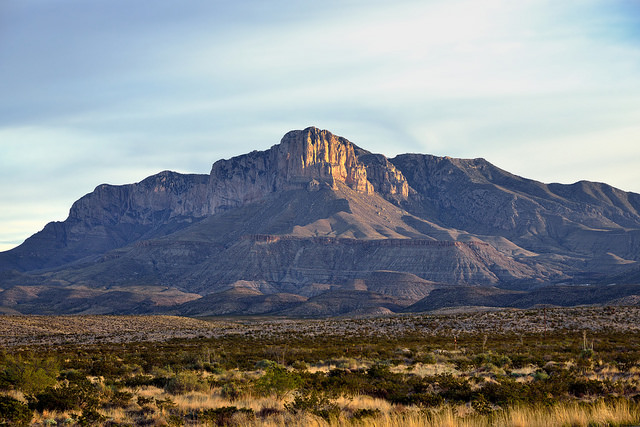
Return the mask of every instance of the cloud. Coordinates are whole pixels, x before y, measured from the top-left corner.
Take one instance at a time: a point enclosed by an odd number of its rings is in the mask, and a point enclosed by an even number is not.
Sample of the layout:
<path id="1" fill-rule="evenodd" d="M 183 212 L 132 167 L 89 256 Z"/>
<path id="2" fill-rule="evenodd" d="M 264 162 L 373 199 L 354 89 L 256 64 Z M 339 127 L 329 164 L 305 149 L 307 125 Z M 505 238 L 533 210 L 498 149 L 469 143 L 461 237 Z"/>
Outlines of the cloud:
<path id="1" fill-rule="evenodd" d="M 119 184 L 136 181 L 164 169 L 207 174 L 213 161 L 274 145 L 287 130 L 315 125 L 345 136 L 365 148 L 391 156 L 405 151 L 462 157 L 484 157 L 503 168 L 537 180 L 569 182 L 586 179 L 610 182 L 626 190 L 640 191 L 633 161 L 639 157 L 637 124 L 640 118 L 640 14 L 636 3 L 622 0 L 546 1 L 414 1 L 238 2 L 157 0 L 152 5 L 122 0 L 60 0 L 56 2 L 7 0 L 0 5 L 0 205 L 16 207 L 11 216 L 0 214 L 0 241 L 15 241 L 20 219 L 40 210 L 39 222 L 64 218 L 72 201 L 104 182 Z"/>

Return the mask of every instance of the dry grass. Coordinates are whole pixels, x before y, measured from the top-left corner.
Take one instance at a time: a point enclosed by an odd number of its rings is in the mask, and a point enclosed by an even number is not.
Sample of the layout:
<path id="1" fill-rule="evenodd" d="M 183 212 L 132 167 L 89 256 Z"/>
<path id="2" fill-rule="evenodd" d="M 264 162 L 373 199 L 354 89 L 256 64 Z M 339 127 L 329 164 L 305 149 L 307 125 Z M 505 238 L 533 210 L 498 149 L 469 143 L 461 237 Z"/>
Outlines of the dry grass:
<path id="1" fill-rule="evenodd" d="M 276 417 L 249 422 L 240 425 L 249 426 L 282 427 L 291 425 L 296 426 L 310 425 L 331 427 L 338 426 L 393 427 L 484 427 L 488 426 L 503 427 L 546 427 L 569 426 L 576 427 L 622 425 L 630 425 L 640 422 L 640 414 L 637 409 L 632 409 L 625 401 L 613 404 L 598 403 L 591 405 L 581 405 L 575 404 L 559 405 L 551 408 L 529 407 L 518 407 L 499 412 L 495 415 L 491 416 L 464 415 L 465 409 L 458 407 L 445 407 L 430 411 L 421 411 L 414 408 L 407 408 L 399 412 L 393 408 L 386 408 L 379 417 L 371 418 L 365 418 L 354 423 L 351 419 L 341 417 L 328 422 L 315 416 L 293 417 L 288 414 L 282 414 Z"/>
<path id="2" fill-rule="evenodd" d="M 234 401 L 226 400 L 216 393 L 203 393 L 193 392 L 178 396 L 168 395 L 161 389 L 154 387 L 145 387 L 133 390 L 137 396 L 163 400 L 169 398 L 177 405 L 175 411 L 185 414 L 191 411 L 232 406 L 251 409 L 256 413 L 265 408 L 270 408 L 275 413 L 265 417 L 248 417 L 242 414 L 234 416 L 232 425 L 247 427 L 259 426 L 264 427 L 307 426 L 328 427 L 349 426 L 378 427 L 483 427 L 487 426 L 504 427 L 531 427 L 632 425 L 640 422 L 640 409 L 624 400 L 607 403 L 601 401 L 593 403 L 565 403 L 550 407 L 532 406 L 519 406 L 496 411 L 489 415 L 478 415 L 468 405 L 446 406 L 429 410 L 412 407 L 393 405 L 387 401 L 366 396 L 340 397 L 334 401 L 341 409 L 341 415 L 328 421 L 309 413 L 294 414 L 286 411 L 283 402 L 273 397 L 259 398 L 248 395 Z M 100 411 L 110 423 L 135 424 L 140 421 L 131 417 L 138 406 L 133 402 L 129 408 L 104 409 Z M 32 423 L 39 426 L 69 424 L 74 414 L 46 411 L 37 414 Z M 169 413 L 163 410 L 156 410 L 143 419 L 146 425 L 166 425 Z M 380 410 L 377 416 L 355 420 L 350 416 L 360 409 Z M 189 425 L 202 425 L 197 423 Z"/>

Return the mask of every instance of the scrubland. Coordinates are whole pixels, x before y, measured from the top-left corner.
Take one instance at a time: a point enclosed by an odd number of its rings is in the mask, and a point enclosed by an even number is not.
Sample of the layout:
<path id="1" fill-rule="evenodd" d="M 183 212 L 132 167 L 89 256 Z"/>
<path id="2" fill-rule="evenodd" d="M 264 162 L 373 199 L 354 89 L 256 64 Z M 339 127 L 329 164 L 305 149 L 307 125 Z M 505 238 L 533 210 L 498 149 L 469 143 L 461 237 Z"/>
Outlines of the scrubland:
<path id="1" fill-rule="evenodd" d="M 192 319 L 164 316 L 0 317 L 0 425 L 131 425 L 328 426 L 565 426 L 631 425 L 640 423 L 640 310 L 632 307 L 588 307 L 565 309 L 454 312 L 425 315 L 320 320 L 256 318 L 216 319 Z"/>

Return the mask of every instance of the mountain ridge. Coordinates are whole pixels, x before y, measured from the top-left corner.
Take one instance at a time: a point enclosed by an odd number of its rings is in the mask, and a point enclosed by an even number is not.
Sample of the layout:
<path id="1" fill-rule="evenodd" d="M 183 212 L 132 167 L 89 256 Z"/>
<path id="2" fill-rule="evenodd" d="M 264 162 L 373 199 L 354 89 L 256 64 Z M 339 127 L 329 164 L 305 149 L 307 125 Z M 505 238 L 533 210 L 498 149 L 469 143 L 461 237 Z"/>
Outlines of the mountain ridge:
<path id="1" fill-rule="evenodd" d="M 484 291 L 464 291 L 464 306 L 475 298 L 484 305 L 492 294 L 510 302 L 514 292 L 526 292 L 533 297 L 516 299 L 535 306 L 538 287 L 571 283 L 607 283 L 607 278 L 633 282 L 640 265 L 640 196 L 600 183 L 546 184 L 513 175 L 482 159 L 458 159 L 420 154 L 402 154 L 392 158 L 370 152 L 330 132 L 312 127 L 286 133 L 276 146 L 215 162 L 209 174 L 181 174 L 166 170 L 136 183 L 117 186 L 102 184 L 73 204 L 65 221 L 51 223 L 15 249 L 0 254 L 0 305 L 21 312 L 42 312 L 47 310 L 42 292 L 25 292 L 23 286 L 46 287 L 50 304 L 75 313 L 63 300 L 70 286 L 118 293 L 146 303 L 118 308 L 118 298 L 94 301 L 79 312 L 186 312 L 250 314 L 273 308 L 272 313 L 303 315 L 306 307 L 311 315 L 399 311 L 433 306 L 452 286 L 488 288 Z M 242 297 L 244 304 L 229 304 L 229 290 L 242 281 L 260 294 Z M 174 305 L 157 296 L 150 298 L 134 290 L 143 288 L 155 295 L 162 289 L 173 289 Z M 588 301 L 601 304 L 598 295 L 630 301 L 628 288 L 621 294 L 595 291 Z M 336 304 L 336 296 L 349 294 L 354 303 Z M 238 311 L 216 309 L 216 298 Z M 412 306 L 435 291 L 433 300 Z M 378 270 L 390 272 L 373 280 L 371 275 Z M 492 292 L 495 286 L 510 292 Z M 450 297 L 439 300 L 451 305 Z"/>

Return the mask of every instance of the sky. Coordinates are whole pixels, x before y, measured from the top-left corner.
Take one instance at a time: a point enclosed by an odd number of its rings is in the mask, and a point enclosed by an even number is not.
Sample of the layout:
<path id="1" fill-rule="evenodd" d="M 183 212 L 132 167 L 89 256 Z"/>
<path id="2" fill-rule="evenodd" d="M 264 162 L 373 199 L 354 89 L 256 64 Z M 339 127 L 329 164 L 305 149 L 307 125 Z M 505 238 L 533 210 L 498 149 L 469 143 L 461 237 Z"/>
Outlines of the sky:
<path id="1" fill-rule="evenodd" d="M 103 183 L 129 184 L 164 170 L 207 174 L 216 160 L 271 147 L 289 130 L 315 126 L 343 136 L 363 148 L 389 157 L 408 152 L 467 158 L 481 157 L 512 173 L 544 182 L 572 183 L 581 180 L 604 182 L 624 190 L 640 193 L 640 0 L 398 0 L 392 1 L 366 0 L 243 0 L 0 0 L 0 251 L 14 247 L 52 221 L 64 221 L 73 202 Z"/>

